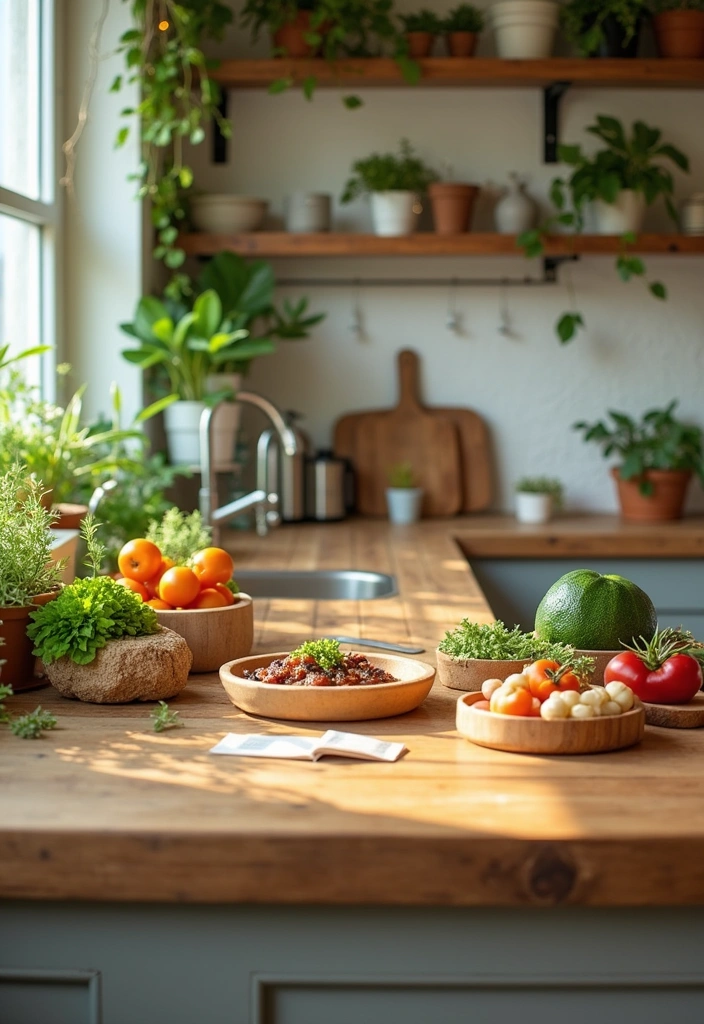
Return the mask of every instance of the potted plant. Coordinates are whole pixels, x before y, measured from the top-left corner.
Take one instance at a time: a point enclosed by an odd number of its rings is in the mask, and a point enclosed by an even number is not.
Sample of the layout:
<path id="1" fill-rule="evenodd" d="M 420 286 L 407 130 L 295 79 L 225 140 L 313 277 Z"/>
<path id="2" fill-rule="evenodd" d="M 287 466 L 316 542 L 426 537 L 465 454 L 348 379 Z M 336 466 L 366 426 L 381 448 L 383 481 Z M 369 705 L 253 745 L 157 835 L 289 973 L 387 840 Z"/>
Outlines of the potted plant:
<path id="1" fill-rule="evenodd" d="M 675 418 L 674 412 L 678 401 L 673 400 L 665 409 L 646 412 L 639 421 L 622 412 L 609 411 L 610 422 L 601 420 L 591 424 L 584 421 L 575 424 L 574 429 L 582 432 L 585 441 L 599 444 L 606 458 L 615 453 L 620 456 L 621 464 L 610 471 L 617 485 L 622 518 L 635 521 L 665 521 L 680 518 L 687 488 L 693 472 L 704 484 L 704 452 L 701 429 Z"/>
<path id="2" fill-rule="evenodd" d="M 551 55 L 554 40 L 558 25 L 560 8 L 556 0 L 499 0 L 489 7 L 489 12 L 496 39 L 496 44 L 499 57 L 506 59 L 543 59 Z"/>
<path id="3" fill-rule="evenodd" d="M 435 232 L 440 235 L 451 235 L 465 233 L 470 230 L 472 214 L 476 198 L 479 192 L 479 187 L 475 185 L 453 182 L 438 181 L 430 183 L 428 187 L 428 195 L 431 203 Z"/>
<path id="4" fill-rule="evenodd" d="M 447 49 L 450 56 L 468 58 L 473 56 L 476 48 L 478 35 L 484 29 L 484 16 L 482 11 L 470 4 L 462 3 L 450 11 L 442 23 L 442 27 L 445 33 Z"/>
<path id="5" fill-rule="evenodd" d="M 640 28 L 646 9 L 646 0 L 571 0 L 561 8 L 560 19 L 564 34 L 581 56 L 620 58 L 634 58 L 637 53 Z"/>
<path id="6" fill-rule="evenodd" d="M 403 26 L 408 55 L 412 58 L 424 58 L 430 55 L 437 35 L 442 31 L 443 23 L 435 13 L 423 8 L 420 12 L 413 14 L 404 14 L 398 15 Z"/>
<path id="7" fill-rule="evenodd" d="M 341 200 L 345 204 L 365 194 L 371 194 L 372 216 L 375 235 L 394 236 L 409 234 L 415 230 L 418 215 L 422 210 L 420 197 L 437 177 L 436 173 L 418 158 L 408 140 L 402 138 L 398 154 L 374 154 L 353 164 L 353 176 L 348 179 Z"/>
<path id="8" fill-rule="evenodd" d="M 319 26 L 314 20 L 315 3 L 310 0 L 248 0 L 241 12 L 240 19 L 243 26 L 250 29 L 253 41 L 256 41 L 263 28 L 268 28 L 271 33 L 274 54 L 281 57 L 302 58 L 315 56 L 319 49 L 321 40 L 316 30 Z"/>
<path id="9" fill-rule="evenodd" d="M 661 57 L 688 59 L 704 57 L 704 0 L 652 0 L 651 5 L 656 42 Z"/>
<path id="10" fill-rule="evenodd" d="M 415 475 L 412 466 L 408 463 L 401 463 L 391 468 L 389 472 L 388 481 L 389 485 L 386 490 L 387 507 L 390 523 L 397 525 L 406 525 L 416 522 L 420 517 L 423 489 L 416 485 Z"/>
<path id="11" fill-rule="evenodd" d="M 516 494 L 516 516 L 519 522 L 530 524 L 536 524 L 548 522 L 556 511 L 562 507 L 563 493 L 562 483 L 557 479 L 545 477 L 524 477 L 518 481 L 515 488 Z"/>
<path id="12" fill-rule="evenodd" d="M 29 477 L 18 463 L 0 475 L 0 638 L 3 642 L 3 682 L 12 686 L 15 692 L 41 686 L 34 678 L 34 659 L 31 642 L 27 635 L 30 613 L 38 600 L 47 600 L 57 592 L 61 582 L 63 563 L 53 561 L 50 527 L 56 515 L 47 509 L 41 499 L 42 493 L 40 485 Z"/>

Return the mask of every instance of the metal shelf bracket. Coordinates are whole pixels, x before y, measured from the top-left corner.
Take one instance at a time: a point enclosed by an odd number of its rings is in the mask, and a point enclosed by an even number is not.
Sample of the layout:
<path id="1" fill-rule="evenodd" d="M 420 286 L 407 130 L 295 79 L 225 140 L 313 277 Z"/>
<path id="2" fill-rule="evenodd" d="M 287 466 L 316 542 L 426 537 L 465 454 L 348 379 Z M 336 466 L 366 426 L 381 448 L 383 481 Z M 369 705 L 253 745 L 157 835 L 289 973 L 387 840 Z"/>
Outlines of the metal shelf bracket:
<path id="1" fill-rule="evenodd" d="M 559 108 L 561 99 L 572 83 L 568 81 L 556 81 L 545 87 L 543 91 L 544 101 L 544 163 L 558 163 L 557 152 L 559 141 Z"/>
<path id="2" fill-rule="evenodd" d="M 579 260 L 579 256 L 575 254 L 570 255 L 552 256 L 543 257 L 543 283 L 558 283 L 558 270 L 561 264 L 569 262 L 575 262 Z"/>

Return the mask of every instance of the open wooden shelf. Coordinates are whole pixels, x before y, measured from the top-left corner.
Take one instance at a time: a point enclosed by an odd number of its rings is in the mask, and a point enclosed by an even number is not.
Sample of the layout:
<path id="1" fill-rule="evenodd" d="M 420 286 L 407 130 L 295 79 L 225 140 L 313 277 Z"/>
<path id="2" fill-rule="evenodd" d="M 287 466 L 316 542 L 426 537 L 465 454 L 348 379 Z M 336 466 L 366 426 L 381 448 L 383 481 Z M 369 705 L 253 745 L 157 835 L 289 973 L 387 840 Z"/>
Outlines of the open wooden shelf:
<path id="1" fill-rule="evenodd" d="M 419 60 L 422 73 L 420 85 L 453 87 L 470 86 L 497 87 L 528 86 L 545 87 L 556 82 L 569 82 L 593 87 L 676 88 L 704 88 L 704 60 L 658 59 L 607 59 L 551 58 L 540 60 L 506 60 L 498 58 L 463 58 L 433 57 Z M 225 59 L 211 76 L 221 84 L 233 88 L 265 88 L 278 78 L 291 77 L 296 83 L 314 75 L 319 86 L 360 87 L 397 86 L 405 84 L 399 68 L 392 58 L 349 58 L 335 62 L 318 59 L 287 59 Z"/>
<path id="2" fill-rule="evenodd" d="M 369 234 L 341 233 L 295 234 L 283 232 L 256 232 L 236 235 L 203 233 L 191 233 L 180 236 L 179 245 L 191 256 L 209 256 L 223 250 L 229 250 L 244 256 L 274 257 L 471 256 L 519 256 L 523 253 L 517 248 L 515 236 L 495 233 L 470 233 L 445 237 L 432 233 L 419 233 L 397 237 L 383 237 Z M 545 256 L 594 255 L 612 255 L 618 253 L 621 244 L 618 236 L 581 235 L 577 236 L 552 236 L 546 241 Z M 704 255 L 704 238 L 672 234 L 643 234 L 627 249 L 634 253 Z"/>

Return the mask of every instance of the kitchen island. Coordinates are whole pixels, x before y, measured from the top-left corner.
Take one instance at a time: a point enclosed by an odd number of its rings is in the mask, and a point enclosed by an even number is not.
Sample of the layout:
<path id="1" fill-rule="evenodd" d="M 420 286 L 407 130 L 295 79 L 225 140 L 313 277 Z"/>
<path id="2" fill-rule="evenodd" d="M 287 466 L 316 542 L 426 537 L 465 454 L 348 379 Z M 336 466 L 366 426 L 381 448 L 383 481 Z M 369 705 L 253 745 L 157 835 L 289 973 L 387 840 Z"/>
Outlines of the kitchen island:
<path id="1" fill-rule="evenodd" d="M 59 728 L 35 743 L 0 736 L 0 947 L 3 952 L 0 997 L 24 1007 L 55 1008 L 46 1021 L 96 1021 L 102 983 L 105 1024 L 204 1021 L 290 1024 L 458 1021 L 472 1014 L 486 1024 L 502 1024 L 518 1011 L 526 1021 L 588 1020 L 658 1022 L 676 1014 L 684 1024 L 704 1021 L 704 975 L 698 950 L 704 933 L 704 732 L 647 729 L 643 744 L 620 753 L 566 758 L 526 757 L 474 747 L 454 733 L 456 693 L 436 683 L 424 705 L 406 716 L 343 727 L 407 743 L 410 753 L 394 765 L 331 759 L 317 763 L 214 758 L 206 752 L 227 731 L 320 734 L 326 726 L 252 720 L 230 705 L 216 675 L 196 677 L 171 705 L 179 710 L 186 728 L 156 735 L 144 706 L 99 707 L 66 701 L 47 688 L 15 699 L 13 709 L 32 709 L 39 701 L 59 716 Z M 391 573 L 398 580 L 398 595 L 368 602 L 257 601 L 255 651 L 287 651 L 304 639 L 333 632 L 422 645 L 429 661 L 439 638 L 463 617 L 489 622 L 493 615 L 465 557 L 523 555 L 702 559 L 704 555 L 704 519 L 663 526 L 626 527 L 602 516 L 526 528 L 496 517 L 468 517 L 394 529 L 377 521 L 286 527 L 262 539 L 232 532 L 229 545 L 239 567 L 304 569 L 359 568 Z"/>

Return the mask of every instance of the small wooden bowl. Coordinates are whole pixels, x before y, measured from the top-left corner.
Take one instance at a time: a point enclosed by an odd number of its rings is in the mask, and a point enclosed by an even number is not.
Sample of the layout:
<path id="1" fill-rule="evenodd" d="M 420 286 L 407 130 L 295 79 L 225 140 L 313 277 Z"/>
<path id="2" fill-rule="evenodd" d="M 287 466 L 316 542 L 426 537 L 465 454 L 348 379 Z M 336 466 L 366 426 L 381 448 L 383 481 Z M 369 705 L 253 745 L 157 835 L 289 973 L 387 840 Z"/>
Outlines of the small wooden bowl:
<path id="1" fill-rule="evenodd" d="M 254 671 L 288 655 L 284 652 L 238 659 L 222 666 L 220 670 L 220 678 L 233 704 L 250 714 L 271 718 L 300 721 L 358 721 L 395 716 L 411 711 L 421 704 L 431 689 L 435 675 L 435 669 L 426 663 L 391 655 L 365 655 L 371 664 L 395 676 L 398 681 L 365 686 L 329 687 L 310 687 L 269 684 L 246 678 L 242 675 L 244 670 Z"/>
<path id="2" fill-rule="evenodd" d="M 452 658 L 440 650 L 436 650 L 438 679 L 446 686 L 455 689 L 475 692 L 480 690 L 483 682 L 491 678 L 498 678 L 504 681 L 510 674 L 519 673 L 530 663 L 532 659 L 528 659 L 513 661 L 504 660 L 460 659 Z"/>
<path id="3" fill-rule="evenodd" d="M 467 694 L 458 700 L 456 718 L 457 730 L 465 737 L 478 745 L 509 752 L 556 755 L 596 753 L 624 748 L 640 742 L 644 736 L 645 714 L 642 706 L 620 715 L 582 720 L 562 719 L 549 721 L 537 718 L 503 715 L 472 708 L 472 704 L 482 699 L 482 694 Z"/>
<path id="4" fill-rule="evenodd" d="M 240 593 L 235 604 L 220 608 L 171 610 L 155 610 L 159 624 L 173 630 L 185 639 L 193 655 L 192 672 L 215 672 L 227 661 L 233 658 L 242 658 L 250 653 L 253 641 L 253 605 L 250 595 Z"/>

